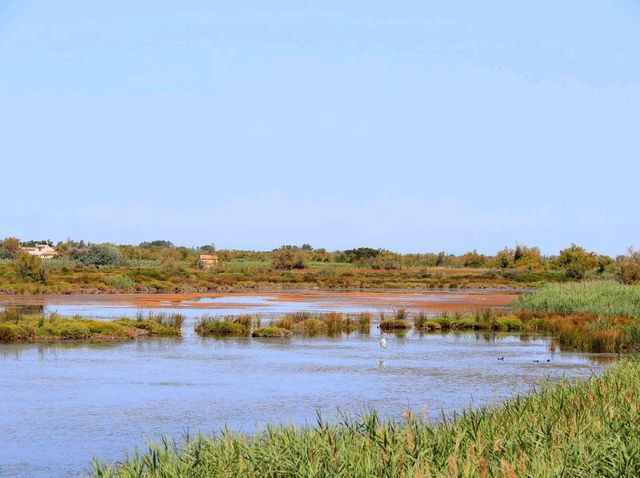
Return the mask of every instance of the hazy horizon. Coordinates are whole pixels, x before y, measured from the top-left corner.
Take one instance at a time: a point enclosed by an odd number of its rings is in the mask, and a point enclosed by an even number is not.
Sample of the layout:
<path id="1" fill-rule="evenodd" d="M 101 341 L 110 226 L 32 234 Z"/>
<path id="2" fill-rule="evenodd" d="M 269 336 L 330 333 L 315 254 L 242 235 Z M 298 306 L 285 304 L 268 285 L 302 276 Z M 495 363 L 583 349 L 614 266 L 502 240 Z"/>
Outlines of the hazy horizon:
<path id="1" fill-rule="evenodd" d="M 161 239 L 192 247 L 214 242 L 219 249 L 271 250 L 281 245 L 306 243 L 333 251 L 365 246 L 404 252 L 464 252 L 474 249 L 487 254 L 518 244 L 537 246 L 548 256 L 574 243 L 613 257 L 640 243 L 640 221 L 635 200 L 640 170 L 637 127 L 640 122 L 640 7 L 633 1 L 511 3 L 502 1 L 433 4 L 415 1 L 387 2 L 213 2 L 114 1 L 107 4 L 9 0 L 0 4 L 0 92 L 3 181 L 0 190 L 0 236 L 63 241 L 68 237 L 95 242 L 132 243 Z"/>

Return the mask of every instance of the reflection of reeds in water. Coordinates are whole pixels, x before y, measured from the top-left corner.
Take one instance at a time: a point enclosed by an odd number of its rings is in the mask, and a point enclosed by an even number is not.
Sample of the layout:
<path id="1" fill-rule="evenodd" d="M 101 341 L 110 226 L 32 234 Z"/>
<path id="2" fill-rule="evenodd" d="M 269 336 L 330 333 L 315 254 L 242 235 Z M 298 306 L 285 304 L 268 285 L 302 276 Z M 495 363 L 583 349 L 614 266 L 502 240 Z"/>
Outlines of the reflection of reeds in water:
<path id="1" fill-rule="evenodd" d="M 177 477 L 220 476 L 254 477 L 259 476 L 283 476 L 362 477 L 425 477 L 429 476 L 510 477 L 520 476 L 549 478 L 566 474 L 573 476 L 638 476 L 640 469 L 639 443 L 637 425 L 640 421 L 640 409 L 632 399 L 640 394 L 640 361 L 625 360 L 602 375 L 583 382 L 564 380 L 556 384 L 544 384 L 533 394 L 513 398 L 500 405 L 465 411 L 435 424 L 405 410 L 400 418 L 390 421 L 382 420 L 374 411 L 356 419 L 344 415 L 331 424 L 318 417 L 317 424 L 304 427 L 289 425 L 271 425 L 263 432 L 249 436 L 228 431 L 213 437 L 200 436 L 188 438 L 180 445 L 166 437 L 161 443 L 150 444 L 148 450 L 135 452 L 116 465 L 93 464 L 92 478 L 120 478 L 136 476 Z"/>

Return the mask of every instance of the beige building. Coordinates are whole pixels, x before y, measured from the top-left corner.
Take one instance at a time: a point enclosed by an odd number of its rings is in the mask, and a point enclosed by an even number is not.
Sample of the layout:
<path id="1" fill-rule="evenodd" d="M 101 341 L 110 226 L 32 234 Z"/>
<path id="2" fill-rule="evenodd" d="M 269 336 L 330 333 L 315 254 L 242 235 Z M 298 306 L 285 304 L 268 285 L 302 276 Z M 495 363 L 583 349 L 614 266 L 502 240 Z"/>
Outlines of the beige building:
<path id="1" fill-rule="evenodd" d="M 52 247 L 47 244 L 37 244 L 32 247 L 22 247 L 20 248 L 22 252 L 25 252 L 31 255 L 37 256 L 43 259 L 50 259 L 56 257 L 59 253 Z"/>
<path id="2" fill-rule="evenodd" d="M 210 255 L 199 255 L 198 263 L 199 267 L 206 269 L 212 268 L 218 265 L 219 261 L 219 259 L 217 255 L 213 254 L 208 254 Z"/>

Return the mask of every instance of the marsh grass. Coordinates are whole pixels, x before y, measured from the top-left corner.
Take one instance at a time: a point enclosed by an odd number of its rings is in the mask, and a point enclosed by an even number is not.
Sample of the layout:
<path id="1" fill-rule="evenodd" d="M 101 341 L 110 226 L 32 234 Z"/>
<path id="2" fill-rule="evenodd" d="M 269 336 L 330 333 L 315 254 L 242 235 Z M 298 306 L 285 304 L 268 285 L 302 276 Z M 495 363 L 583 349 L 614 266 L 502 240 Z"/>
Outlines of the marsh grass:
<path id="1" fill-rule="evenodd" d="M 260 327 L 260 320 L 259 316 L 246 314 L 237 316 L 230 315 L 224 316 L 221 320 L 219 317 L 206 315 L 200 318 L 195 327 L 195 332 L 202 337 L 239 337 L 251 335 L 253 327 Z"/>
<path id="2" fill-rule="evenodd" d="M 465 411 L 435 424 L 405 411 L 403 420 L 383 420 L 373 411 L 359 418 L 340 417 L 335 424 L 318 419 L 316 424 L 303 427 L 287 426 L 269 426 L 263 431 L 250 436 L 226 431 L 211 437 L 201 436 L 187 437 L 181 445 L 164 438 L 160 443 L 151 443 L 146 451 L 136 451 L 114 466 L 93 462 L 92 478 L 131 478 L 135 477 L 196 478 L 209 476 L 232 477 L 400 477 L 535 477 L 548 478 L 560 476 L 591 477 L 624 477 L 640 475 L 640 435 L 636 432 L 640 419 L 640 402 L 634 399 L 640 392 L 640 363 L 636 360 L 625 360 L 605 372 L 603 376 L 584 381 L 563 380 L 559 383 L 542 385 L 531 395 L 517 396 L 500 405 Z"/>
<path id="3" fill-rule="evenodd" d="M 145 315 L 141 310 L 137 315 L 135 319 L 122 318 L 117 320 L 118 323 L 127 326 L 148 331 L 150 335 L 157 336 L 181 336 L 181 328 L 185 318 L 182 314 L 173 313 L 151 312 Z"/>
<path id="4" fill-rule="evenodd" d="M 383 313 L 380 314 L 380 322 L 379 326 L 381 330 L 386 331 L 405 331 L 411 329 L 411 325 L 408 321 L 408 315 L 405 309 L 397 309 L 389 318 Z"/>
<path id="5" fill-rule="evenodd" d="M 322 335 L 335 336 L 343 334 L 349 334 L 355 331 L 364 332 L 368 332 L 370 326 L 371 314 L 364 313 L 353 316 L 336 312 L 321 313 L 299 312 L 286 314 L 273 322 L 273 326 L 288 330 L 297 335 L 304 335 L 313 336 Z"/>
<path id="6" fill-rule="evenodd" d="M 513 302 L 514 311 L 537 312 L 555 314 L 575 314 L 590 313 L 610 317 L 628 317 L 640 320 L 640 286 L 632 286 L 611 282 L 600 281 L 596 282 L 553 284 L 549 284 L 531 293 L 522 295 Z"/>
<path id="7" fill-rule="evenodd" d="M 593 352 L 612 352 L 635 351 L 640 350 L 640 287 L 619 284 L 611 282 L 586 282 L 548 285 L 529 294 L 523 295 L 514 301 L 515 314 L 525 323 L 528 329 L 552 333 L 555 342 L 562 347 L 572 347 L 576 349 Z"/>
<path id="8" fill-rule="evenodd" d="M 179 317 L 165 316 L 159 317 L 155 316 L 142 319 L 119 319 L 111 321 L 101 321 L 78 317 L 64 317 L 57 314 L 43 315 L 21 315 L 0 313 L 0 342 L 10 342 L 48 340 L 112 340 L 156 336 L 180 336 L 181 319 Z"/>

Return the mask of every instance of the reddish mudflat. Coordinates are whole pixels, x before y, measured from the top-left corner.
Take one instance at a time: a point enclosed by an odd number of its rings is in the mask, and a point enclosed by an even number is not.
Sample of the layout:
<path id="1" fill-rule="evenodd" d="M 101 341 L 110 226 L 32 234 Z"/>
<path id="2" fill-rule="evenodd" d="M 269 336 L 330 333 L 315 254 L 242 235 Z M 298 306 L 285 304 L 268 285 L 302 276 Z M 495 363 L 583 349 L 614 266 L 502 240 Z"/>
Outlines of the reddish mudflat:
<path id="1" fill-rule="evenodd" d="M 384 310 L 402 308 L 432 312 L 445 311 L 449 312 L 478 310 L 483 308 L 508 307 L 517 295 L 515 291 L 436 291 L 424 292 L 402 291 L 305 291 L 290 291 L 227 293 L 190 293 L 142 294 L 76 295 L 0 296 L 0 305 L 11 306 L 45 306 L 55 310 L 60 306 L 94 306 L 135 308 L 140 309 L 214 309 L 218 311 L 226 309 L 246 309 L 250 311 L 266 308 L 289 309 L 295 310 L 299 306 L 306 310 L 352 309 L 373 310 Z"/>

